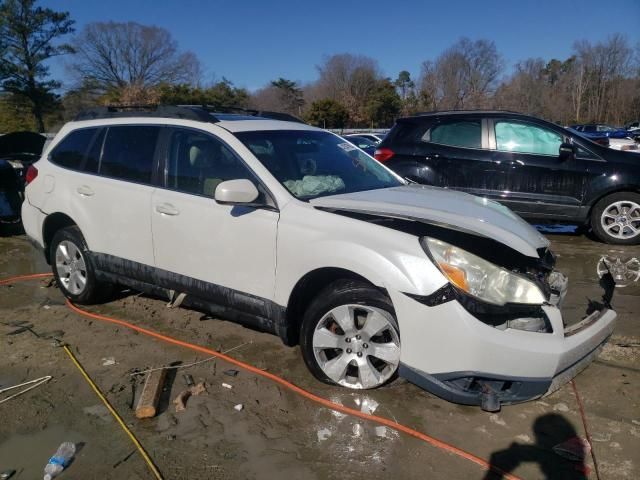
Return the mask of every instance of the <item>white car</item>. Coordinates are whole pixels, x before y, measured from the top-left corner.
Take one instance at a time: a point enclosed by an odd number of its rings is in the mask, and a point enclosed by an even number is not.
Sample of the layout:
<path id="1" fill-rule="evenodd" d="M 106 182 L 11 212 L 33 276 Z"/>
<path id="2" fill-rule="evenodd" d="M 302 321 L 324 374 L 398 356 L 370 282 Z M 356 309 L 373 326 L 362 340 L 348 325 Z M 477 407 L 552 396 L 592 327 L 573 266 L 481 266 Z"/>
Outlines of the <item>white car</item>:
<path id="1" fill-rule="evenodd" d="M 345 134 L 344 136 L 345 138 L 352 137 L 362 137 L 370 140 L 377 144 L 381 143 L 384 138 L 386 135 L 386 133 L 381 133 L 377 132 L 373 133 L 368 133 L 364 132 L 366 133 L 359 133 Z"/>
<path id="2" fill-rule="evenodd" d="M 205 108 L 162 107 L 142 113 L 96 109 L 65 125 L 29 173 L 22 213 L 26 234 L 44 251 L 63 294 L 76 303 L 90 303 L 106 298 L 111 285 L 118 284 L 159 295 L 184 293 L 183 304 L 277 334 L 287 346 L 299 343 L 307 366 L 318 379 L 358 390 L 379 387 L 399 375 L 447 400 L 494 409 L 506 404 L 537 398 L 565 383 L 590 362 L 613 331 L 616 314 L 610 307 L 611 287 L 600 302 L 591 302 L 580 321 L 565 328 L 560 306 L 566 291 L 566 277 L 553 270 L 554 260 L 545 238 L 506 207 L 482 198 L 443 189 L 410 184 L 339 136 L 304 124 L 208 112 Z"/>
<path id="3" fill-rule="evenodd" d="M 616 150 L 628 151 L 634 153 L 640 153 L 640 148 L 638 144 L 633 139 L 629 138 L 609 138 L 609 147 Z"/>

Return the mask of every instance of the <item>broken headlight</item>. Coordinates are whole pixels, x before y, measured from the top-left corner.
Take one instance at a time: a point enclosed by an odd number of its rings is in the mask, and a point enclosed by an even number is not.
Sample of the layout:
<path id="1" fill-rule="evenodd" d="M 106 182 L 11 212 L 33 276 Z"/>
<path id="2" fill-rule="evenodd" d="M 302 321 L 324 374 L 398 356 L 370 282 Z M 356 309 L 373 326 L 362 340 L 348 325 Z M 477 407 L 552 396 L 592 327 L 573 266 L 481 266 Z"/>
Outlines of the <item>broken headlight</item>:
<path id="1" fill-rule="evenodd" d="M 497 305 L 503 305 L 510 303 L 540 305 L 545 302 L 545 297 L 542 291 L 534 282 L 483 259 L 460 248 L 434 238 L 423 237 L 420 242 L 442 272 L 455 287 L 485 302 Z"/>

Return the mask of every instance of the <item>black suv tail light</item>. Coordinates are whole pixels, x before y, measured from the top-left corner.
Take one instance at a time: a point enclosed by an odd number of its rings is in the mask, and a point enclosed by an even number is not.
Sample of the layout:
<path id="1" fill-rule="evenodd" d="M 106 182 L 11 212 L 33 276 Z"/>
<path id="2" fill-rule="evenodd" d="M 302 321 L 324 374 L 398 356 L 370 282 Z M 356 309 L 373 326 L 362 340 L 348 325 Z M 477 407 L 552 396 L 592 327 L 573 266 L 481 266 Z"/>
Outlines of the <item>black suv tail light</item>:
<path id="1" fill-rule="evenodd" d="M 375 150 L 374 154 L 374 158 L 380 162 L 384 163 L 385 162 L 392 158 L 395 154 L 391 149 L 387 148 L 380 148 Z"/>
<path id="2" fill-rule="evenodd" d="M 32 165 L 28 167 L 25 177 L 25 184 L 28 185 L 36 178 L 38 174 L 38 169 L 34 166 Z"/>

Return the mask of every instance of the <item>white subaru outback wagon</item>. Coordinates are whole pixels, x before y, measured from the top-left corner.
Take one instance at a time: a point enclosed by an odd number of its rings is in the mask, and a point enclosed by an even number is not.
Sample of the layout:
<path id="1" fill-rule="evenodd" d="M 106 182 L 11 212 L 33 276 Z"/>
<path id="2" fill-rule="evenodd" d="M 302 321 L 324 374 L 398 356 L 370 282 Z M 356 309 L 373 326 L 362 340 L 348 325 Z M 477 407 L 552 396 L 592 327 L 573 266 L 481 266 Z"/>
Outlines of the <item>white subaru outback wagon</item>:
<path id="1" fill-rule="evenodd" d="M 568 327 L 560 310 L 568 280 L 556 270 L 547 240 L 510 210 L 498 203 L 463 193 L 409 183 L 339 136 L 304 124 L 248 115 L 213 113 L 205 107 L 161 107 L 139 111 L 120 111 L 109 107 L 88 111 L 64 126 L 29 173 L 22 216 L 27 235 L 42 249 L 63 293 L 75 303 L 92 303 L 105 298 L 113 285 L 123 285 L 155 295 L 180 295 L 183 304 L 278 335 L 286 345 L 299 344 L 308 369 L 320 380 L 359 390 L 381 386 L 398 375 L 447 400 L 469 405 L 501 405 L 537 398 L 568 381 L 590 362 L 613 331 L 616 315 L 610 305 L 612 285 L 607 284 L 602 301 L 590 302 L 581 318 Z"/>

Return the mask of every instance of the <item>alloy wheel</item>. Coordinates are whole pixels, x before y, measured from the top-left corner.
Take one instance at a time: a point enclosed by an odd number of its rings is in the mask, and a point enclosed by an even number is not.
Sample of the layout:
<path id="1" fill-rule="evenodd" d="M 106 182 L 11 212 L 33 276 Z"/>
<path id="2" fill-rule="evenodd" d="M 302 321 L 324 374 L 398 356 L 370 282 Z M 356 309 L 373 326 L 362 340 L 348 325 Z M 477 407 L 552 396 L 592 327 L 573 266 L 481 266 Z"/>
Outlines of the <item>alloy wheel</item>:
<path id="1" fill-rule="evenodd" d="M 65 289 L 73 295 L 80 295 L 86 287 L 87 281 L 87 272 L 85 259 L 80 249 L 73 243 L 67 240 L 63 240 L 56 248 L 55 257 L 56 270 L 60 281 Z"/>
<path id="2" fill-rule="evenodd" d="M 400 359 L 400 342 L 393 318 L 389 312 L 375 307 L 351 304 L 336 307 L 325 314 L 317 325 L 313 334 L 312 345 L 316 361 L 326 376 L 338 384 L 352 389 L 365 389 L 374 388 L 383 384 L 392 377 L 398 367 Z"/>
<path id="3" fill-rule="evenodd" d="M 607 234 L 612 237 L 625 240 L 634 238 L 640 234 L 640 205 L 632 201 L 617 201 L 605 207 L 600 219 L 602 227 Z"/>

